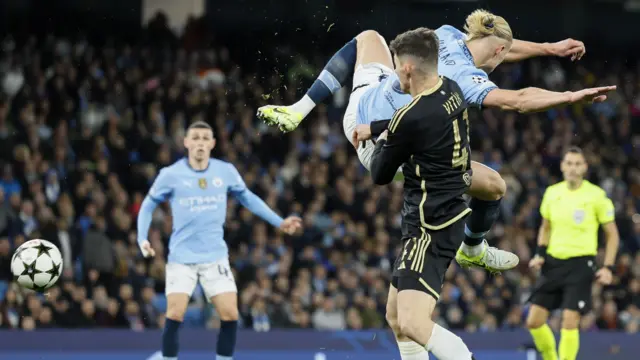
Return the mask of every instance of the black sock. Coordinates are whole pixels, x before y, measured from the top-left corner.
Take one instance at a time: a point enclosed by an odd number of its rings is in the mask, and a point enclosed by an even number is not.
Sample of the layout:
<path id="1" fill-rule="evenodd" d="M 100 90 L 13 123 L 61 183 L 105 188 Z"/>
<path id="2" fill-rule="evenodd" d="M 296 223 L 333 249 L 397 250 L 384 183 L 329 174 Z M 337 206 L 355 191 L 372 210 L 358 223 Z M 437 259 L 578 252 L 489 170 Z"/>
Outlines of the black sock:
<path id="1" fill-rule="evenodd" d="M 177 357 L 179 348 L 178 333 L 180 327 L 182 323 L 178 321 L 167 318 L 165 322 L 165 325 L 162 337 L 162 353 L 163 357 L 173 358 Z"/>
<path id="2" fill-rule="evenodd" d="M 353 75 L 354 71 L 357 54 L 357 40 L 353 39 L 347 43 L 339 50 L 334 54 L 318 77 L 307 92 L 307 96 L 316 104 L 318 104 L 342 88 L 349 78 Z"/>
<path id="3" fill-rule="evenodd" d="M 221 321 L 220 331 L 218 337 L 216 354 L 221 357 L 231 358 L 234 352 L 236 341 L 237 325 L 237 321 Z"/>
<path id="4" fill-rule="evenodd" d="M 466 221 L 465 230 L 465 238 L 464 243 L 469 246 L 475 246 L 481 244 L 484 240 L 485 236 L 490 230 L 494 223 L 498 219 L 501 200 L 487 201 L 471 198 L 470 207 L 473 211 Z"/>

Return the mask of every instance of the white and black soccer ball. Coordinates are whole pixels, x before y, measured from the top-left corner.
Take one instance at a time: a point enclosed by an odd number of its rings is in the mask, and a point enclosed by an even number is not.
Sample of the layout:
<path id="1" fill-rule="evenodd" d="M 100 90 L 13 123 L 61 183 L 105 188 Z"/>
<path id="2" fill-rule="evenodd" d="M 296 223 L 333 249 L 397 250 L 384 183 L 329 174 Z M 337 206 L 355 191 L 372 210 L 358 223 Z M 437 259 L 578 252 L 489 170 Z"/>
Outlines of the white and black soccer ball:
<path id="1" fill-rule="evenodd" d="M 63 262 L 61 254 L 59 250 L 55 245 L 48 241 L 39 239 L 35 239 L 26 242 L 19 247 L 15 252 L 11 261 L 11 270 L 15 281 L 20 285 L 25 288 L 41 292 L 49 288 L 55 284 L 62 273 L 63 267 Z"/>

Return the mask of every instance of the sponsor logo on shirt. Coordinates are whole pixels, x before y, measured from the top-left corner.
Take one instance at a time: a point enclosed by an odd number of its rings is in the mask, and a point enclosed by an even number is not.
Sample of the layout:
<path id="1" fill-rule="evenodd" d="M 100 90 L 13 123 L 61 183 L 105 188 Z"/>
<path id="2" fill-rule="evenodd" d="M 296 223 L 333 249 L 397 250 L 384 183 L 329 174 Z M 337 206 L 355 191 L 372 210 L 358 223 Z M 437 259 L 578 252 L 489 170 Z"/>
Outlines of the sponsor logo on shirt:
<path id="1" fill-rule="evenodd" d="M 205 196 L 193 196 L 178 198 L 177 201 L 180 206 L 185 207 L 191 212 L 199 212 L 207 210 L 214 210 L 218 209 L 220 203 L 224 203 L 226 207 L 226 194 L 217 194 L 219 195 Z"/>

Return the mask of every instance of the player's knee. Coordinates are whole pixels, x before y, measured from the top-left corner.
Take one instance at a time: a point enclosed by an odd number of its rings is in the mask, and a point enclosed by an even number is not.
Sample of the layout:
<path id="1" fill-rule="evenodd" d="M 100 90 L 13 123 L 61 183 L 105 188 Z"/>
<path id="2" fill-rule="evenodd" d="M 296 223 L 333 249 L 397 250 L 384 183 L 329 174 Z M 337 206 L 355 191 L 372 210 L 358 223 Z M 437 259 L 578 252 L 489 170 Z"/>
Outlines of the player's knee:
<path id="1" fill-rule="evenodd" d="M 239 312 L 237 307 L 235 306 L 222 306 L 217 310 L 221 321 L 237 321 L 239 318 Z"/>
<path id="2" fill-rule="evenodd" d="M 369 43 L 374 42 L 381 42 L 379 41 L 385 42 L 384 37 L 381 36 L 377 31 L 373 30 L 365 30 L 356 36 L 356 40 L 357 40 L 359 46 Z"/>
<path id="3" fill-rule="evenodd" d="M 507 188 L 506 183 L 502 177 L 496 172 L 492 172 L 489 178 L 489 182 L 488 191 L 493 200 L 500 200 L 506 193 Z"/>
<path id="4" fill-rule="evenodd" d="M 580 315 L 578 312 L 570 310 L 564 310 L 562 314 L 561 328 L 569 330 L 577 329 L 579 327 L 580 321 Z"/>
<path id="5" fill-rule="evenodd" d="M 539 328 L 545 324 L 546 322 L 546 318 L 540 316 L 536 316 L 530 313 L 526 320 L 526 325 L 528 329 L 535 329 Z"/>
<path id="6" fill-rule="evenodd" d="M 183 321 L 185 313 L 185 311 L 182 307 L 176 306 L 172 306 L 168 305 L 167 308 L 166 314 L 166 318 L 181 322 Z"/>
<path id="7" fill-rule="evenodd" d="M 399 331 L 399 333 L 412 338 L 414 337 L 412 335 L 419 333 L 419 327 L 417 323 L 417 318 L 408 315 L 406 316 L 398 316 L 398 323 L 397 327 Z"/>
<path id="8" fill-rule="evenodd" d="M 400 330 L 398 325 L 398 321 L 397 314 L 395 311 L 391 311 L 391 310 L 387 308 L 385 317 L 387 322 L 389 326 L 396 335 L 400 334 Z"/>

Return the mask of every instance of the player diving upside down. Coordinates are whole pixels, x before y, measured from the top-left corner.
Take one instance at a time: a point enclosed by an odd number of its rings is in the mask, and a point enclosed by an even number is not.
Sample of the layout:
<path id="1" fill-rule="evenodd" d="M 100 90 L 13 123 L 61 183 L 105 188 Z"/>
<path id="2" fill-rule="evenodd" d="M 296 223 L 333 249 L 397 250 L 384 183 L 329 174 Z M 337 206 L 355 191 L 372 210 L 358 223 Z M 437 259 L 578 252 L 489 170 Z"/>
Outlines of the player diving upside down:
<path id="1" fill-rule="evenodd" d="M 500 89 L 487 77 L 502 61 L 517 61 L 542 55 L 570 56 L 574 60 L 582 57 L 586 51 L 582 42 L 570 39 L 550 44 L 540 44 L 513 39 L 511 28 L 504 18 L 492 14 L 484 10 L 476 10 L 467 17 L 465 26 L 466 34 L 449 25 L 440 26 L 435 32 L 439 39 L 439 74 L 457 82 L 461 88 L 465 100 L 469 105 L 495 107 L 505 110 L 515 110 L 523 113 L 541 111 L 554 107 L 579 102 L 604 101 L 606 92 L 613 91 L 615 87 L 590 88 L 575 92 L 556 92 L 535 88 L 516 90 Z M 353 74 L 353 88 L 343 120 L 344 135 L 351 141 L 355 137 L 355 144 L 360 161 L 369 170 L 374 146 L 371 141 L 366 141 L 363 147 L 357 146 L 357 142 L 371 138 L 370 123 L 377 121 L 391 119 L 395 111 L 411 101 L 411 96 L 401 92 L 398 77 L 394 72 L 392 57 L 385 41 L 376 31 L 368 30 L 358 35 L 334 55 L 303 98 L 291 106 L 263 106 L 258 111 L 258 117 L 271 125 L 276 125 L 284 132 L 293 131 L 316 105 L 341 88 Z M 470 205 L 473 212 L 467 219 L 465 230 L 466 238 L 456 256 L 457 262 L 464 267 L 479 266 L 491 272 L 499 272 L 515 267 L 519 260 L 515 254 L 489 247 L 484 238 L 498 217 L 500 201 L 506 191 L 506 184 L 497 172 L 477 162 L 472 161 L 473 179 L 467 194 L 473 196 Z M 465 151 L 461 156 L 469 157 Z"/>

